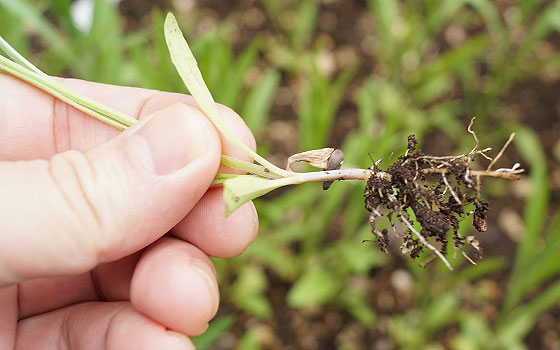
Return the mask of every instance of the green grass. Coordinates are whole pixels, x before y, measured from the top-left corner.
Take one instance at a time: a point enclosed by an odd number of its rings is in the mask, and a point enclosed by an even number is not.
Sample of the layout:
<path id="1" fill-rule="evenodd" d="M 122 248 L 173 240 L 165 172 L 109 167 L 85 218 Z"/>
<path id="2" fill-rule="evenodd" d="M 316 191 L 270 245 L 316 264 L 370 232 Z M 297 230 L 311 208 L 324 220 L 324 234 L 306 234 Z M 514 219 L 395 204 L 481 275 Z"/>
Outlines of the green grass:
<path id="1" fill-rule="evenodd" d="M 326 147 L 332 138 L 342 101 L 351 101 L 358 123 L 338 146 L 345 152 L 345 166 L 370 167 L 369 152 L 385 166 L 404 149 L 407 135 L 413 133 L 422 141 L 429 135 L 444 135 L 455 142 L 458 153 L 473 148 L 473 139 L 465 130 L 470 116 L 477 115 L 475 129 L 483 144 L 498 148 L 513 129 L 518 133 L 514 146 L 528 169 L 532 192 L 523 207 L 524 232 L 513 257 L 490 256 L 474 267 L 460 257 L 452 262 L 459 270 L 451 273 L 436 261 L 425 270 L 417 262 L 401 260 L 397 255 L 386 256 L 361 240 L 371 238 L 362 196 L 363 187 L 356 183 L 336 183 L 326 192 L 309 183 L 256 202 L 261 222 L 260 238 L 241 256 L 231 260 L 216 260 L 224 302 L 253 317 L 265 320 L 275 317 L 269 294 L 277 280 L 289 287 L 284 303 L 294 310 L 322 307 L 344 311 L 368 329 L 375 329 L 381 313 L 370 306 L 372 297 L 358 279 L 369 279 L 379 271 L 391 271 L 403 265 L 414 278 L 414 307 L 389 315 L 389 337 L 402 349 L 429 348 L 441 344 L 446 329 L 458 330 L 447 345 L 455 349 L 525 349 L 524 339 L 540 314 L 560 302 L 560 263 L 557 257 L 560 250 L 560 214 L 557 203 L 551 203 L 547 161 L 539 135 L 527 127 L 510 122 L 503 97 L 518 83 L 534 78 L 543 70 L 560 66 L 559 53 L 537 56 L 533 53 L 552 33 L 560 31 L 560 1 L 519 1 L 510 9 L 508 22 L 492 0 L 443 1 L 366 1 L 377 46 L 369 59 L 375 61 L 375 73 L 366 76 L 355 63 L 327 76 L 318 67 L 319 53 L 327 44 L 315 35 L 321 10 L 317 1 L 261 1 L 277 40 L 272 44 L 265 38 L 255 38 L 243 47 L 234 48 L 227 38 L 236 25 L 227 18 L 214 29 L 194 38 L 191 34 L 193 24 L 200 20 L 196 12 L 180 16 L 208 86 L 217 101 L 229 106 L 242 115 L 256 136 L 261 150 L 271 149 L 266 137 L 270 113 L 279 88 L 291 81 L 300 81 L 294 113 L 298 123 L 298 150 Z M 163 14 L 157 10 L 150 14 L 151 26 L 136 32 L 124 33 L 117 9 L 103 0 L 97 0 L 92 32 L 83 34 L 71 23 L 68 0 L 0 0 L 0 32 L 16 49 L 49 74 L 70 76 L 102 82 L 181 92 L 186 92 L 170 61 L 163 36 Z M 498 307 L 497 320 L 489 320 L 480 310 L 494 302 L 484 293 L 484 281 L 509 273 L 504 300 Z M 196 340 L 201 348 L 208 348 L 232 325 L 238 312 L 217 319 L 206 334 Z M 465 40 L 436 54 L 426 49 L 438 43 L 451 24 L 465 29 Z M 259 349 L 258 337 L 248 330 L 242 341 L 244 348 Z"/>

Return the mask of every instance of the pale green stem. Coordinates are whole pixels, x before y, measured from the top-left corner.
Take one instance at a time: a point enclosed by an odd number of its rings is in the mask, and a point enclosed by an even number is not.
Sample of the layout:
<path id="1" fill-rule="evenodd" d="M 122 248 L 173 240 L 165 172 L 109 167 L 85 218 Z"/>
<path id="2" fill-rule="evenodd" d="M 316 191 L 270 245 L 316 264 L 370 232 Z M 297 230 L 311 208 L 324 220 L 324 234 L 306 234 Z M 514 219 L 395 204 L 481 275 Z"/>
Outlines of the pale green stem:
<path id="1" fill-rule="evenodd" d="M 351 169 L 345 169 L 321 171 L 300 173 L 292 173 L 292 176 L 273 181 L 286 181 L 286 185 L 291 184 L 300 184 L 308 182 L 319 182 L 339 180 L 359 180 L 366 181 L 374 172 L 369 169 L 349 168 Z M 377 172 L 375 175 L 382 178 L 389 175 L 383 172 Z"/>
<path id="2" fill-rule="evenodd" d="M 76 93 L 49 77 L 40 75 L 23 66 L 12 61 L 5 57 L 0 55 L 0 68 L 48 93 L 82 111 L 110 125 L 123 130 L 137 122 L 137 120 L 125 114 L 82 95 Z"/>
<path id="3" fill-rule="evenodd" d="M 237 159 L 226 155 L 222 155 L 221 159 L 221 163 L 229 167 L 236 169 L 245 171 L 245 172 L 254 174 L 266 178 L 272 179 L 276 179 L 280 177 L 276 174 L 272 173 L 269 169 L 261 165 L 248 162 Z"/>
<path id="4" fill-rule="evenodd" d="M 45 77 L 49 77 L 39 69 L 26 59 L 9 44 L 5 39 L 0 36 L 0 49 L 4 51 L 12 60 L 29 69 L 40 75 Z"/>
<path id="5" fill-rule="evenodd" d="M 273 184 L 279 187 L 290 185 L 295 185 L 310 182 L 320 182 L 340 180 L 357 180 L 366 181 L 374 172 L 369 169 L 349 168 L 351 169 L 345 169 L 322 171 L 299 173 L 294 172 L 291 176 L 280 178 L 270 180 L 270 184 Z M 390 175 L 383 172 L 376 172 L 377 177 L 390 179 Z M 230 177 L 226 176 L 229 174 L 219 174 L 219 175 L 227 175 L 218 179 L 219 180 L 212 183 L 214 184 L 222 183 Z M 250 175 L 236 175 L 239 176 L 252 176 Z"/>
<path id="6" fill-rule="evenodd" d="M 28 69 L 0 55 L 0 69 L 1 69 L 31 84 L 79 110 L 84 112 L 107 124 L 122 130 L 133 124 L 137 120 L 131 117 L 121 118 L 122 116 L 111 115 L 108 107 L 104 108 L 107 114 L 99 112 L 99 108 L 96 110 L 93 105 L 101 105 L 96 102 L 86 101 L 86 98 L 66 89 L 60 89 L 64 86 L 59 84 L 52 79 L 47 79 Z"/>

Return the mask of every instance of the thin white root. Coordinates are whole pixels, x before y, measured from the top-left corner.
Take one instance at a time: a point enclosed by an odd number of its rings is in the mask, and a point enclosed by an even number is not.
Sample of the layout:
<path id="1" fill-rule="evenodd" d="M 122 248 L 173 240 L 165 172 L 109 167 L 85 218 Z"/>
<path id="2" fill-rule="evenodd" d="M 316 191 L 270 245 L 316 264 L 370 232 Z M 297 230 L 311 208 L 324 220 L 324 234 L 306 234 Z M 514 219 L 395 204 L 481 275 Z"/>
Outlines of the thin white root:
<path id="1" fill-rule="evenodd" d="M 417 237 L 423 245 L 431 250 L 436 255 L 442 260 L 449 269 L 449 270 L 453 271 L 453 267 L 451 265 L 442 253 L 435 247 L 429 243 L 427 241 L 413 226 L 404 216 L 401 212 L 398 216 Z"/>
<path id="2" fill-rule="evenodd" d="M 515 133 L 511 133 L 510 137 L 499 152 L 497 156 L 491 161 L 487 168 L 487 171 L 490 171 L 492 167 L 499 159 L 503 154 L 509 145 L 513 140 L 515 136 Z"/>
<path id="3" fill-rule="evenodd" d="M 455 200 L 459 205 L 462 205 L 462 203 L 458 196 L 453 189 L 449 183 L 446 176 L 445 177 L 445 173 L 442 173 L 442 177 L 444 182 L 446 186 L 450 191 L 451 194 Z"/>
<path id="4" fill-rule="evenodd" d="M 470 161 L 470 156 L 474 154 L 477 150 L 479 143 L 479 141 L 475 132 L 471 129 L 473 125 L 476 118 L 477 117 L 472 117 L 470 121 L 470 123 L 467 129 L 467 130 L 473 137 L 475 141 L 475 146 L 468 155 L 469 159 L 469 163 Z M 484 153 L 479 153 L 488 160 L 492 161 L 492 158 L 491 158 Z"/>
<path id="5" fill-rule="evenodd" d="M 465 252 L 461 250 L 462 255 L 463 255 L 471 264 L 476 265 L 478 264 L 470 258 Z"/>

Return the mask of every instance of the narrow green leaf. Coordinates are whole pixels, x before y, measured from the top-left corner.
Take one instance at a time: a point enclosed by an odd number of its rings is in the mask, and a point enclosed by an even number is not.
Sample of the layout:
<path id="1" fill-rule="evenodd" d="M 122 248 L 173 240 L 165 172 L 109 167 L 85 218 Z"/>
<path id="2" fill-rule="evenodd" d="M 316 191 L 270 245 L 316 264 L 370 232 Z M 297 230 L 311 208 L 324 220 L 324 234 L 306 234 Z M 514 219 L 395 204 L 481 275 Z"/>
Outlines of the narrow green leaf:
<path id="1" fill-rule="evenodd" d="M 308 43 L 311 38 L 317 21 L 319 6 L 319 2 L 314 0 L 307 0 L 301 2 L 297 11 L 297 19 L 295 22 L 294 27 L 292 31 L 292 41 L 295 47 L 301 48 Z"/>
<path id="2" fill-rule="evenodd" d="M 240 307 L 252 315 L 262 318 L 270 317 L 272 311 L 272 307 L 265 294 L 268 287 L 268 279 L 262 267 L 258 265 L 246 265 L 239 271 L 238 276 L 233 286 L 232 293 L 233 301 Z"/>
<path id="3" fill-rule="evenodd" d="M 243 336 L 239 341 L 237 349 L 252 350 L 260 350 L 261 348 L 259 341 L 256 334 L 256 331 L 254 330 L 249 329 Z"/>
<path id="4" fill-rule="evenodd" d="M 247 73 L 251 67 L 255 65 L 256 60 L 258 56 L 258 47 L 255 41 L 252 41 L 249 45 L 239 56 L 235 61 L 235 64 L 231 65 L 231 57 L 229 57 L 230 62 L 224 62 L 223 66 L 228 70 L 226 83 L 227 89 L 222 89 L 221 99 L 221 103 L 232 108 L 236 108 L 242 90 Z M 229 43 L 230 51 L 231 53 L 231 47 Z M 222 79 L 221 83 L 224 83 Z M 243 116 L 245 118 L 244 113 Z"/>
<path id="5" fill-rule="evenodd" d="M 514 267 L 509 286 L 504 308 L 509 311 L 522 298 L 522 285 L 527 271 L 532 265 L 537 244 L 543 234 L 542 229 L 545 222 L 549 204 L 549 187 L 546 160 L 542 146 L 538 138 L 534 132 L 525 128 L 520 128 L 517 132 L 516 142 L 518 150 L 530 165 L 530 176 L 532 189 L 531 194 L 526 203 L 524 213 L 524 231 L 523 238 L 519 245 L 514 264 Z"/>
<path id="6" fill-rule="evenodd" d="M 375 312 L 368 302 L 368 297 L 365 290 L 358 290 L 347 286 L 340 295 L 340 301 L 344 306 L 345 309 L 353 316 L 365 327 L 370 329 L 375 326 L 375 322 L 377 317 Z"/>
<path id="7" fill-rule="evenodd" d="M 224 334 L 236 321 L 236 317 L 230 314 L 216 319 L 210 322 L 208 329 L 201 335 L 196 337 L 191 338 L 197 349 L 201 349 L 202 350 L 211 348 Z"/>
<path id="8" fill-rule="evenodd" d="M 307 307 L 325 303 L 333 298 L 341 288 L 342 280 L 334 276 L 326 269 L 319 267 L 306 271 L 294 285 L 287 295 L 287 300 L 289 305 L 295 307 Z"/>
<path id="9" fill-rule="evenodd" d="M 251 91 L 247 97 L 242 111 L 242 115 L 245 121 L 256 137 L 258 138 L 265 126 L 267 119 L 269 110 L 277 91 L 280 81 L 280 73 L 276 70 L 271 68 L 265 72 L 263 76 L 255 87 Z"/>
<path id="10" fill-rule="evenodd" d="M 170 12 L 167 16 L 164 26 L 166 40 L 172 61 L 187 88 L 202 110 L 219 130 L 225 129 L 225 126 L 212 96 L 205 83 L 198 67 L 198 65 L 190 49 L 179 28 L 174 15 Z"/>
<path id="11" fill-rule="evenodd" d="M 439 330 L 439 329 L 452 321 L 456 316 L 460 301 L 458 296 L 455 293 L 451 292 L 438 296 L 424 311 L 422 318 L 425 329 L 432 334 Z"/>
<path id="12" fill-rule="evenodd" d="M 233 143 L 259 163 L 267 168 L 272 172 L 282 176 L 289 176 L 291 173 L 277 167 L 262 157 L 257 154 L 244 144 L 237 139 L 226 127 L 220 115 L 215 102 L 206 85 L 204 82 L 196 61 L 183 35 L 174 16 L 170 11 L 167 16 L 164 25 L 164 30 L 167 43 L 172 61 L 187 88 L 198 104 L 200 108 L 225 137 Z"/>
<path id="13" fill-rule="evenodd" d="M 35 32 L 46 43 L 48 43 L 50 48 L 56 53 L 57 57 L 67 63 L 77 58 L 71 47 L 67 44 L 65 39 L 57 30 L 54 25 L 50 23 L 38 8 L 37 4 L 32 4 L 27 0 L 20 0 L 16 1 L 10 0 L 0 0 L 0 7 L 14 16 L 19 18 Z"/>

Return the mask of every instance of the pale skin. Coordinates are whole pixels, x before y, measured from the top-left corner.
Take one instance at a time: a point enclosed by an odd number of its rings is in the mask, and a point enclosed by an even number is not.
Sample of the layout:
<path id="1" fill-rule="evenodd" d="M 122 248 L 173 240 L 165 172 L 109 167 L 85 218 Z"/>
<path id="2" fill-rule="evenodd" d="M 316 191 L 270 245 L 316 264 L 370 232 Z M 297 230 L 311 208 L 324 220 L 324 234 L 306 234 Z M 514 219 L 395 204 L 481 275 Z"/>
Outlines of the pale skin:
<path id="1" fill-rule="evenodd" d="M 215 272 L 209 256 L 226 258 L 238 255 L 255 239 L 259 221 L 252 203 L 247 203 L 226 219 L 220 188 L 209 188 L 212 180 L 220 168 L 220 153 L 250 161 L 242 152 L 222 138 L 189 96 L 134 88 L 111 86 L 75 80 L 60 80 L 70 88 L 137 118 L 140 122 L 124 132 L 112 128 L 72 108 L 27 84 L 0 73 L 0 255 L 0 349 L 194 349 L 189 337 L 201 334 L 217 311 L 219 295 Z M 228 108 L 220 107 L 221 114 L 232 133 L 250 147 L 255 148 L 254 138 L 240 117 Z"/>

